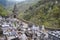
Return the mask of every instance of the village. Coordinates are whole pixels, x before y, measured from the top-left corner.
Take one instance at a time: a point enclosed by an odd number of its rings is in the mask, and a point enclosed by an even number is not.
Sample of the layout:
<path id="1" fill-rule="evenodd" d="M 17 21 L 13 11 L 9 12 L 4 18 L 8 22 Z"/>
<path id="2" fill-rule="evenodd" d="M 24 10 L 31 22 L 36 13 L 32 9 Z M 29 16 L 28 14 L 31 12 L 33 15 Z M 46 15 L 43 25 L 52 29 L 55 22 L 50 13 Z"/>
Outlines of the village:
<path id="1" fill-rule="evenodd" d="M 40 26 L 39 25 L 37 26 L 34 24 L 31 25 L 21 20 L 20 20 L 16 17 L 17 15 L 16 5 L 15 4 L 13 12 L 14 14 L 10 16 L 12 17 L 5 18 L 1 16 L 0 17 L 0 36 L 1 34 L 0 40 L 60 40 L 60 31 L 54 31 L 46 30 L 44 27 L 44 25 Z"/>
<path id="2" fill-rule="evenodd" d="M 3 36 L 0 40 L 56 40 L 56 39 L 60 40 L 60 31 L 45 31 L 44 26 L 42 27 L 37 26 L 33 25 L 34 26 L 29 26 L 25 23 L 21 21 L 17 20 L 19 19 L 13 18 L 7 18 L 7 19 L 0 17 L 0 29 L 2 29 L 2 32 L 1 30 L 0 35 L 4 35 Z M 55 37 L 55 38 L 54 39 L 54 37 Z"/>

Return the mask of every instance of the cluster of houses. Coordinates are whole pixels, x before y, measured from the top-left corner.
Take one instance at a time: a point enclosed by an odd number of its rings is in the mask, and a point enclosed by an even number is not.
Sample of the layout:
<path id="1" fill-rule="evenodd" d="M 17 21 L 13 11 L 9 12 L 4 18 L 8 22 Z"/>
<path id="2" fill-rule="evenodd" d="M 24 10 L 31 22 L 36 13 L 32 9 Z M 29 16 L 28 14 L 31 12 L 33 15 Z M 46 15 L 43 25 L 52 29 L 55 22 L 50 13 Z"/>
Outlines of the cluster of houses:
<path id="1" fill-rule="evenodd" d="M 4 18 L 0 17 L 0 27 L 2 31 L 2 34 L 1 35 L 5 36 L 4 39 L 5 40 L 14 40 L 12 39 L 16 40 L 13 38 L 18 38 L 20 40 L 27 40 L 25 39 L 29 40 L 29 39 L 33 40 L 37 39 L 36 40 L 41 38 L 38 38 L 40 36 L 40 30 L 39 26 L 37 27 L 34 25 L 29 27 L 29 25 L 23 22 L 18 20 L 19 19 L 13 18 Z M 0 40 L 2 40 L 1 38 Z M 1 32 L 0 31 L 0 33 L 1 33 Z M 37 37 L 37 36 L 38 36 L 38 37 Z"/>
<path id="2" fill-rule="evenodd" d="M 42 26 L 37 26 L 33 24 L 26 22 L 22 20 L 20 20 L 16 18 L 17 14 L 16 4 L 14 7 L 13 13 L 15 14 L 10 15 L 10 17 L 9 18 L 5 18 L 0 16 L 0 40 L 60 40 L 60 31 L 55 31 L 45 30 L 44 25 Z"/>
<path id="3" fill-rule="evenodd" d="M 45 30 L 44 25 L 40 27 L 41 26 L 37 26 L 33 24 L 31 25 L 27 23 L 23 22 L 25 21 L 20 21 L 19 19 L 15 18 L 6 18 L 0 17 L 0 36 L 1 34 L 0 40 L 60 40 L 60 31 L 53 31 L 47 30 L 49 31 Z"/>

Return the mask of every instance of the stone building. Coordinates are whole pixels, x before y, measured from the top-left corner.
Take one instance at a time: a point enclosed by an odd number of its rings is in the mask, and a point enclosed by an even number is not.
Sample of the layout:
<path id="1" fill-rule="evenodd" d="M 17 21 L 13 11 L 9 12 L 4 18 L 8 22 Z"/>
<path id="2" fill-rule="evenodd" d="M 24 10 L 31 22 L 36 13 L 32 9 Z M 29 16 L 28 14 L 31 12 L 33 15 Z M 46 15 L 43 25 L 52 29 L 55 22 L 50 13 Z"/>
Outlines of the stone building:
<path id="1" fill-rule="evenodd" d="M 12 9 L 12 14 L 9 16 L 12 18 L 16 18 L 18 15 L 18 9 L 16 4 L 15 3 L 13 10 Z"/>

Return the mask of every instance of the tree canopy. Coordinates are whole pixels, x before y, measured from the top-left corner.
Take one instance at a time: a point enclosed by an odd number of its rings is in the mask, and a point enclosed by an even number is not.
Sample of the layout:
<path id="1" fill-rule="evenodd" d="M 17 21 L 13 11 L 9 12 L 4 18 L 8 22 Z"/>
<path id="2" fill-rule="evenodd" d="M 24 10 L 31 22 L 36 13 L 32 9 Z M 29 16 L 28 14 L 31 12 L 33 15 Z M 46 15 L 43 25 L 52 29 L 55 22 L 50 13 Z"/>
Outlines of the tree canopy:
<path id="1" fill-rule="evenodd" d="M 58 0 L 57 0 L 57 4 L 56 1 L 52 1 L 52 2 L 46 0 L 46 2 L 41 0 L 42 1 L 40 1 L 36 4 L 32 6 L 27 10 L 26 9 L 24 16 L 23 14 L 23 19 L 28 20 L 26 21 L 30 21 L 38 25 L 45 25 L 45 27 L 60 28 L 60 4 L 59 6 L 60 2 L 59 4 Z"/>
<path id="2" fill-rule="evenodd" d="M 1 5 L 0 6 L 0 16 L 7 16 L 8 13 L 6 9 Z"/>

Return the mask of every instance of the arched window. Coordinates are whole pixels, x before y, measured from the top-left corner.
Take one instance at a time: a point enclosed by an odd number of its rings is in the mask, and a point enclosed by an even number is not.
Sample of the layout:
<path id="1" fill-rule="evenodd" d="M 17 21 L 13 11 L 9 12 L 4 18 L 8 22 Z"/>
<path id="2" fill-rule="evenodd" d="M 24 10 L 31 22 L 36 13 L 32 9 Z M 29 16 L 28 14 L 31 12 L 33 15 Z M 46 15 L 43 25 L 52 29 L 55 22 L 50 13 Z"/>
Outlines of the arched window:
<path id="1" fill-rule="evenodd" d="M 16 15 L 14 15 L 14 18 L 16 18 Z"/>

